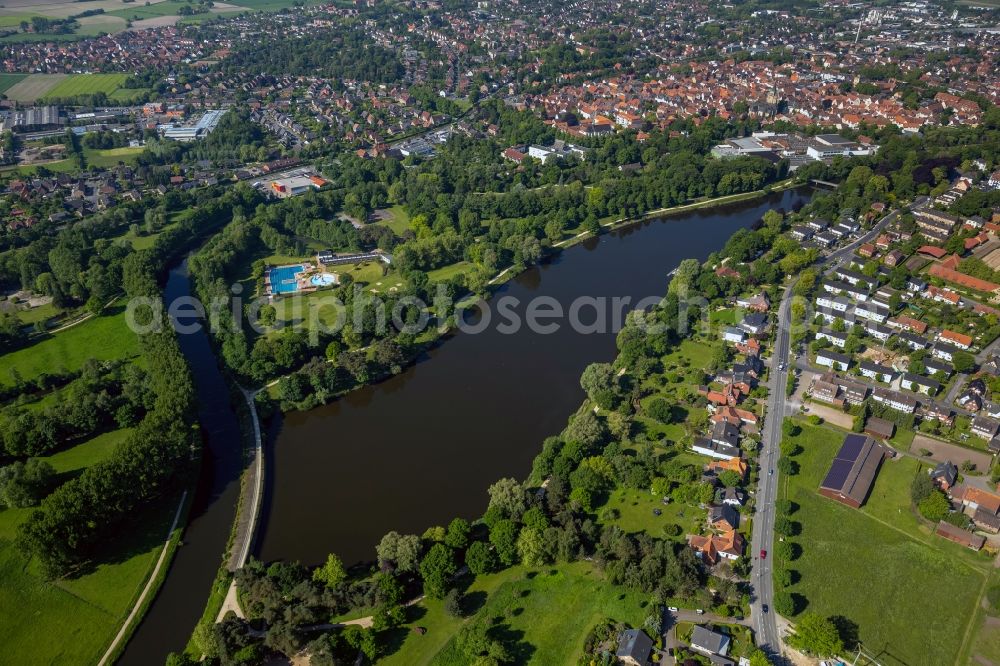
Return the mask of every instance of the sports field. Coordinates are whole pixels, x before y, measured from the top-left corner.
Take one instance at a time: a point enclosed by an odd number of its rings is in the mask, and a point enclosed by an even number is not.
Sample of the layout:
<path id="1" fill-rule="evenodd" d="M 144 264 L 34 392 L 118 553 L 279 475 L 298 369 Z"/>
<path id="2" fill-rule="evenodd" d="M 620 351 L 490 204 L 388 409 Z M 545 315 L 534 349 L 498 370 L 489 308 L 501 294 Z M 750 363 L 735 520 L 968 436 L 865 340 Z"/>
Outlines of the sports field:
<path id="1" fill-rule="evenodd" d="M 66 98 L 102 92 L 110 96 L 123 85 L 127 75 L 123 73 L 113 73 L 109 74 L 73 74 L 60 81 L 43 96 L 43 102 L 45 99 Z"/>

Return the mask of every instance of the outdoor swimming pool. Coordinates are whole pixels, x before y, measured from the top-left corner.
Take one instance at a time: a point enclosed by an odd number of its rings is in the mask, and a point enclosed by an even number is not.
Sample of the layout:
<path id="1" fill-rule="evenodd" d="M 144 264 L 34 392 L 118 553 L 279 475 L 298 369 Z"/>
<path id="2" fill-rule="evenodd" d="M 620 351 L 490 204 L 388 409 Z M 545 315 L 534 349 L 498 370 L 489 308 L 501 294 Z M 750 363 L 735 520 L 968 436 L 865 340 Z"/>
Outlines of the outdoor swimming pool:
<path id="1" fill-rule="evenodd" d="M 313 286 L 322 287 L 336 284 L 337 280 L 336 275 L 329 273 L 321 273 L 310 278 L 310 282 Z"/>
<path id="2" fill-rule="evenodd" d="M 271 268 L 269 272 L 269 280 L 272 293 L 277 294 L 291 293 L 298 290 L 298 286 L 296 276 L 305 270 L 305 266 L 298 265 Z"/>

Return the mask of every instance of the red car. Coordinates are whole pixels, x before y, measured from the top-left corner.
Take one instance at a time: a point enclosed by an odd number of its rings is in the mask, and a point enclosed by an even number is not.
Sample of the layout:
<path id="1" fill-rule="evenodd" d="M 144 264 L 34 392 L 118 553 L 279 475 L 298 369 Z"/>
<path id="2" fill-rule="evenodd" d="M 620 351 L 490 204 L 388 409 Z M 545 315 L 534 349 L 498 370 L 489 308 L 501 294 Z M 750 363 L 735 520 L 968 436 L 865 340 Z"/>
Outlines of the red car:
<path id="1" fill-rule="evenodd" d="M 760 559 L 762 560 L 766 559 L 767 553 L 767 551 L 763 549 L 760 552 Z"/>

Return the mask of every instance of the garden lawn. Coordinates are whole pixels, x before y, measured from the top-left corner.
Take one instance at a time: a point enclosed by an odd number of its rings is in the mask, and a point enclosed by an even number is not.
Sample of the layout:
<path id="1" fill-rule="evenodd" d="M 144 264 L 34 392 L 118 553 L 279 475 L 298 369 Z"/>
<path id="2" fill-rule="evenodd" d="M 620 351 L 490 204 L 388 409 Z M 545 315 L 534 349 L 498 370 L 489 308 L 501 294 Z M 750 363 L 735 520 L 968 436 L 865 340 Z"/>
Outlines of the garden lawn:
<path id="1" fill-rule="evenodd" d="M 524 567 L 517 567 L 494 575 L 479 577 L 468 591 L 474 595 L 488 594 L 484 607 L 477 613 L 504 617 L 501 628 L 505 635 L 518 641 L 514 650 L 517 663 L 575 665 L 582 654 L 583 643 L 589 630 L 599 622 L 609 617 L 639 627 L 648 612 L 648 600 L 643 595 L 610 585 L 590 563 L 577 562 L 534 570 Z M 408 634 L 399 649 L 384 660 L 386 664 L 413 664 L 464 665 L 469 662 L 459 651 L 453 639 L 463 621 L 448 617 L 440 608 L 441 602 L 427 601 L 427 614 L 412 624 L 429 629 L 424 636 Z"/>
<path id="2" fill-rule="evenodd" d="M 800 608 L 825 616 L 844 616 L 858 625 L 860 638 L 867 650 L 887 666 L 897 664 L 913 666 L 955 663 L 991 562 L 983 556 L 959 556 L 960 546 L 924 534 L 909 510 L 909 481 L 916 470 L 912 461 L 885 461 L 868 502 L 860 512 L 818 495 L 817 489 L 842 441 L 843 433 L 802 423 L 802 433 L 794 439 L 805 450 L 795 458 L 802 468 L 797 476 L 782 476 L 780 493 L 800 506 L 791 519 L 801 525 L 801 534 L 791 539 L 802 547 L 802 555 L 788 566 L 802 577 L 789 590 L 805 599 Z M 923 622 L 914 609 L 948 609 Z"/>
<path id="3" fill-rule="evenodd" d="M 14 544 L 17 527 L 33 509 L 0 509 L 0 644 L 4 645 L 5 659 L 11 663 L 58 663 L 73 664 L 96 663 L 123 621 L 155 562 L 176 506 L 176 497 L 138 518 L 138 527 L 129 528 L 126 537 L 109 546 L 101 558 L 104 562 L 79 577 L 48 583 L 38 575 L 35 563 L 27 561 Z M 84 468 L 106 458 L 129 431 L 121 430 L 102 435 L 46 458 L 65 480 Z"/>
<path id="4" fill-rule="evenodd" d="M 678 364 L 691 368 L 702 369 L 708 367 L 712 359 L 712 348 L 709 344 L 693 341 L 689 339 L 684 339 L 671 353 L 664 357 L 663 361 L 665 367 Z"/>
<path id="5" fill-rule="evenodd" d="M 12 384 L 12 372 L 16 371 L 23 380 L 29 380 L 42 374 L 79 370 L 88 358 L 106 360 L 139 356 L 138 336 L 128 328 L 125 320 L 124 307 L 116 307 L 60 332 L 48 335 L 38 342 L 0 357 L 0 384 Z"/>
<path id="6" fill-rule="evenodd" d="M 607 503 L 597 509 L 599 515 L 606 509 L 616 509 L 619 513 L 619 518 L 608 521 L 601 521 L 605 524 L 616 524 L 627 533 L 644 532 L 655 538 L 671 538 L 675 540 L 684 540 L 687 534 L 700 533 L 700 526 L 705 516 L 705 511 L 692 506 L 672 501 L 665 505 L 660 497 L 655 496 L 646 490 L 640 490 L 618 487 L 610 495 Z M 663 527 L 670 524 L 679 525 L 682 530 L 678 536 L 667 537 L 663 532 Z M 657 509 L 661 511 L 661 515 L 657 516 L 653 512 Z"/>
<path id="7" fill-rule="evenodd" d="M 43 100 L 55 98 L 66 98 L 101 92 L 110 95 L 120 88 L 128 76 L 123 73 L 112 73 L 108 74 L 74 74 L 62 80 L 45 94 Z"/>

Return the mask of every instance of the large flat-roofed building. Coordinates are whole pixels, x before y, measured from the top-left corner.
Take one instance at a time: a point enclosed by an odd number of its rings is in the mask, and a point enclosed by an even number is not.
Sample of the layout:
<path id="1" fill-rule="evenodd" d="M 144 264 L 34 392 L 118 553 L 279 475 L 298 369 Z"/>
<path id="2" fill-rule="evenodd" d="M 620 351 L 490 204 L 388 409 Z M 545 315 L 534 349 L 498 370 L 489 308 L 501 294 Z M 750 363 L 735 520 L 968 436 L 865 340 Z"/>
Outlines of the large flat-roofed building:
<path id="1" fill-rule="evenodd" d="M 819 489 L 819 493 L 853 508 L 859 508 L 866 500 L 887 450 L 872 438 L 861 434 L 848 434 L 844 441 Z"/>
<path id="2" fill-rule="evenodd" d="M 213 131 L 228 109 L 208 110 L 196 123 L 185 125 L 161 125 L 160 129 L 164 138 L 182 142 L 191 142 L 205 137 Z"/>

